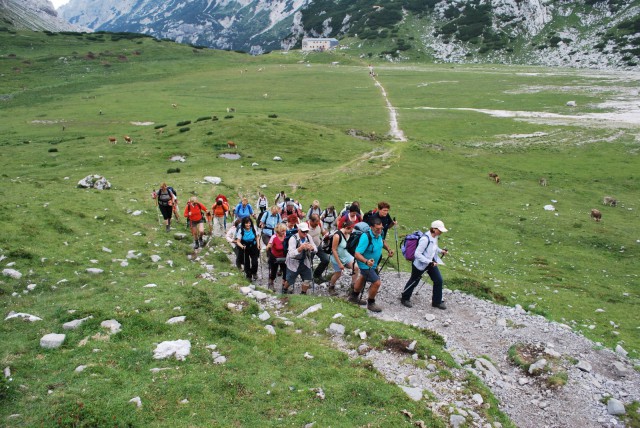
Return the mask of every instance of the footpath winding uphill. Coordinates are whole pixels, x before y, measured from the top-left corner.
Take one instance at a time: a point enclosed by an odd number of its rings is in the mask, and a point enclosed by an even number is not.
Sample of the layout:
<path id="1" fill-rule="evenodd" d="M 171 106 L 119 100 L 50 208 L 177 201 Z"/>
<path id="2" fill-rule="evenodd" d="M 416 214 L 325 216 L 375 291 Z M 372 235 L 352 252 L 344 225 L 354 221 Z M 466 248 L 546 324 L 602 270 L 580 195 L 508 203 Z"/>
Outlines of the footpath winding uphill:
<path id="1" fill-rule="evenodd" d="M 377 300 L 384 308 L 384 312 L 374 315 L 387 320 L 404 322 L 435 331 L 446 339 L 448 351 L 461 363 L 471 361 L 465 367 L 475 371 L 500 400 L 502 410 L 507 413 L 518 427 L 587 427 L 622 426 L 614 415 L 623 410 L 616 408 L 617 402 L 626 403 L 640 400 L 640 376 L 626 357 L 624 349 L 618 348 L 616 352 L 598 347 L 595 343 L 574 332 L 566 325 L 551 322 L 540 316 L 528 314 L 518 306 L 514 308 L 502 306 L 458 292 L 444 291 L 448 309 L 443 311 L 430 306 L 431 293 L 428 286 L 412 299 L 415 307 L 408 309 L 400 304 L 399 296 L 409 274 L 386 273 L 383 278 L 383 286 Z M 522 344 L 534 354 L 534 361 L 547 360 L 547 366 L 566 373 L 568 378 L 566 385 L 556 388 L 551 387 L 540 377 L 531 376 L 508 360 L 509 349 L 516 344 Z M 612 397 L 607 407 L 605 397 Z"/>
<path id="2" fill-rule="evenodd" d="M 369 359 L 377 370 L 389 381 L 399 385 L 411 398 L 419 400 L 428 393 L 433 399 L 427 400 L 433 412 L 446 419 L 454 427 L 473 421 L 473 426 L 498 428 L 500 424 L 490 424 L 479 415 L 478 407 L 488 405 L 479 394 L 465 396 L 464 370 L 471 370 L 489 387 L 500 402 L 500 407 L 519 428 L 552 427 L 556 428 L 623 427 L 623 422 L 616 417 L 627 411 L 622 404 L 640 400 L 640 375 L 626 356 L 626 351 L 620 347 L 613 352 L 572 331 L 569 326 L 549 321 L 541 316 L 528 314 L 521 306 L 506 307 L 459 292 L 445 289 L 444 294 L 448 310 L 430 307 L 431 291 L 429 286 L 423 287 L 412 298 L 415 307 L 409 309 L 400 304 L 399 296 L 408 278 L 409 273 L 386 272 L 381 275 L 382 286 L 376 300 L 384 312 L 370 315 L 392 322 L 400 322 L 434 331 L 445 338 L 447 350 L 463 368 L 454 370 L 452 380 L 434 376 L 437 366 L 428 362 L 425 369 L 406 362 L 406 355 L 372 349 L 364 344 L 356 350 L 350 348 L 339 335 L 333 337 L 336 346 L 351 355 Z M 522 345 L 523 354 L 541 367 L 532 375 L 509 360 L 509 350 L 516 344 Z M 258 302 L 264 309 L 286 313 L 277 294 Z M 567 382 L 561 386 L 554 386 L 549 377 L 559 373 Z M 316 295 L 327 295 L 326 283 L 315 288 Z M 342 283 L 345 298 L 347 279 Z M 258 284 L 266 284 L 266 280 L 259 279 Z"/>

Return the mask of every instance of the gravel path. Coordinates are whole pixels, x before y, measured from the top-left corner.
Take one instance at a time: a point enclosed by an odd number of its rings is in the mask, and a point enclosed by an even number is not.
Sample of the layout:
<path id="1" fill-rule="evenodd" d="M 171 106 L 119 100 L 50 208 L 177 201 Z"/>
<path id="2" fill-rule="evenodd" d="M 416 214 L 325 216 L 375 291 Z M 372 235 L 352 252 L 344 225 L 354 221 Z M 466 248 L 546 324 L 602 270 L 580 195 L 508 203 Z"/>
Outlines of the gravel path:
<path id="1" fill-rule="evenodd" d="M 437 367 L 431 363 L 422 369 L 413 364 L 406 364 L 406 355 L 371 349 L 364 344 L 356 351 L 352 349 L 338 336 L 333 339 L 339 348 L 351 355 L 369 359 L 380 373 L 416 398 L 428 392 L 436 398 L 428 403 L 434 412 L 456 427 L 465 421 L 473 426 L 494 427 L 482 418 L 477 410 L 483 403 L 482 397 L 464 395 L 464 369 L 474 372 L 489 387 L 500 402 L 500 407 L 519 428 L 555 427 L 559 428 L 624 427 L 624 423 L 609 412 L 616 412 L 603 403 L 608 397 L 625 404 L 640 400 L 640 376 L 621 348 L 619 352 L 603 349 L 590 340 L 574 332 L 568 326 L 550 321 L 538 315 L 530 315 L 520 307 L 506 307 L 456 291 L 444 289 L 444 296 L 448 309 L 442 310 L 431 307 L 431 286 L 422 286 L 412 299 L 413 308 L 407 308 L 400 304 L 400 293 L 409 277 L 409 273 L 386 272 L 381 275 L 382 285 L 376 301 L 384 310 L 378 314 L 369 312 L 370 316 L 433 330 L 445 338 L 447 350 L 464 368 L 452 370 L 453 379 L 434 381 Z M 518 343 L 526 344 L 530 349 L 537 350 L 534 360 L 546 359 L 553 371 L 566 372 L 567 383 L 559 388 L 550 388 L 544 378 L 549 375 L 531 376 L 509 361 L 508 352 L 511 346 Z M 349 278 L 344 276 L 338 283 L 345 298 Z M 315 287 L 315 295 L 327 295 L 326 283 Z M 278 301 L 275 296 L 271 299 L 276 306 Z M 275 286 L 279 292 L 279 279 Z"/>

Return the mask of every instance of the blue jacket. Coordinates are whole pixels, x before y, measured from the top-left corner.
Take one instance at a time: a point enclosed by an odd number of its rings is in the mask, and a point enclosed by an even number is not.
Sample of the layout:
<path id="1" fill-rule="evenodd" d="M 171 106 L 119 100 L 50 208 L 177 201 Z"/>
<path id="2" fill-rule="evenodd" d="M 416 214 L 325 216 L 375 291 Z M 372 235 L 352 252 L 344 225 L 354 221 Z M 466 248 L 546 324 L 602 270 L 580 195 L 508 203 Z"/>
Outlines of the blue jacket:
<path id="1" fill-rule="evenodd" d="M 250 216 L 254 213 L 253 209 L 250 204 L 248 204 L 244 207 L 243 208 L 242 203 L 239 203 L 234 210 L 234 212 L 237 218 L 242 218 Z"/>

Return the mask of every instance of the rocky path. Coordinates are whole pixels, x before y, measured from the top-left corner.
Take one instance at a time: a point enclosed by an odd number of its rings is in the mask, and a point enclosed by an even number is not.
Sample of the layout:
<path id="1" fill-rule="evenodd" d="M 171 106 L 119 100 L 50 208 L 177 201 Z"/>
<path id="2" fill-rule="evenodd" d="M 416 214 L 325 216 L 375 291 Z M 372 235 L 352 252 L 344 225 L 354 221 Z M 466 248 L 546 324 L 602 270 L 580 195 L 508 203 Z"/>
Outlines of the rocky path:
<path id="1" fill-rule="evenodd" d="M 406 362 L 406 356 L 368 348 L 350 349 L 340 337 L 335 337 L 336 346 L 349 354 L 369 359 L 385 378 L 401 387 L 414 399 L 419 399 L 428 392 L 436 399 L 430 402 L 431 409 L 455 427 L 473 421 L 471 426 L 500 427 L 498 423 L 490 424 L 482 418 L 476 408 L 485 405 L 480 395 L 467 396 L 464 392 L 464 370 L 471 370 L 489 387 L 500 402 L 500 407 L 519 428 L 555 427 L 559 428 L 618 427 L 625 425 L 614 415 L 626 411 L 620 406 L 640 400 L 640 375 L 626 357 L 624 349 L 620 348 L 615 352 L 602 348 L 595 343 L 572 331 L 569 326 L 549 321 L 540 316 L 530 315 L 520 307 L 506 307 L 455 291 L 445 289 L 444 294 L 448 309 L 442 310 L 430 307 L 431 291 L 429 286 L 422 286 L 412 299 L 414 307 L 410 309 L 401 305 L 399 299 L 400 292 L 408 279 L 408 273 L 387 272 L 382 274 L 382 286 L 376 302 L 383 307 L 383 312 L 371 315 L 387 321 L 400 322 L 435 331 L 446 339 L 447 349 L 464 369 L 453 370 L 453 379 L 435 380 L 436 365 L 427 363 L 424 369 Z M 551 371 L 566 373 L 566 385 L 559 387 L 550 387 L 545 380 L 548 375 L 532 376 L 508 360 L 509 347 L 518 343 L 527 345 L 529 349 L 537 350 L 534 361 L 545 360 Z M 278 306 L 277 295 L 261 304 L 265 307 Z M 316 295 L 326 295 L 326 284 L 315 286 Z M 340 283 L 345 291 L 349 279 L 343 278 Z"/>

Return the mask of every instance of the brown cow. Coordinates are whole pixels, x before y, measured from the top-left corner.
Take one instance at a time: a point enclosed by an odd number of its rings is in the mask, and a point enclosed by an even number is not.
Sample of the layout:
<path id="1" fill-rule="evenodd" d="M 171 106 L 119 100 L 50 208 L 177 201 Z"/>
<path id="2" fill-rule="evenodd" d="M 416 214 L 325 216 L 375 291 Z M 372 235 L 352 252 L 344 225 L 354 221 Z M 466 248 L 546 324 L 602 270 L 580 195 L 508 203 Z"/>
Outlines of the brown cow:
<path id="1" fill-rule="evenodd" d="M 497 174 L 494 178 L 496 184 L 500 184 L 500 178 Z"/>
<path id="2" fill-rule="evenodd" d="M 595 220 L 596 222 L 600 222 L 602 215 L 600 211 L 596 209 L 592 209 L 591 212 L 591 218 Z"/>
<path id="3" fill-rule="evenodd" d="M 494 172 L 489 172 L 488 175 L 489 178 L 493 180 L 495 180 L 495 176 L 496 177 L 499 175 Z"/>
<path id="4" fill-rule="evenodd" d="M 132 140 L 130 136 L 126 135 L 125 134 L 124 139 L 127 144 L 132 144 Z"/>
<path id="5" fill-rule="evenodd" d="M 230 140 L 227 143 L 228 148 L 237 148 L 237 147 L 236 143 Z"/>
<path id="6" fill-rule="evenodd" d="M 109 142 L 112 144 L 117 144 L 117 140 L 116 137 L 108 137 Z"/>

